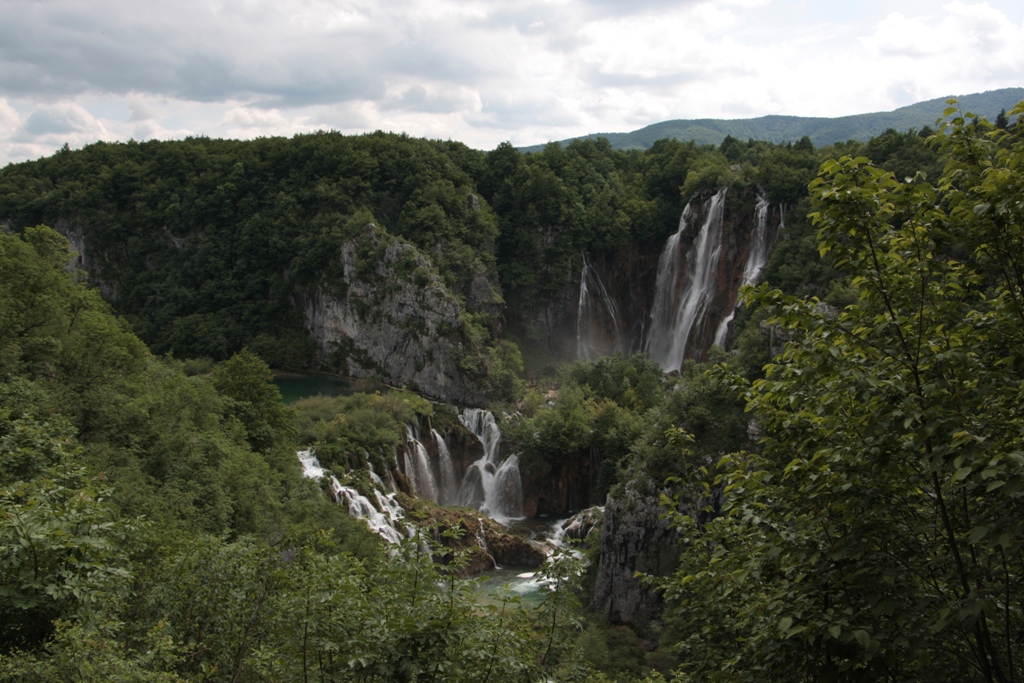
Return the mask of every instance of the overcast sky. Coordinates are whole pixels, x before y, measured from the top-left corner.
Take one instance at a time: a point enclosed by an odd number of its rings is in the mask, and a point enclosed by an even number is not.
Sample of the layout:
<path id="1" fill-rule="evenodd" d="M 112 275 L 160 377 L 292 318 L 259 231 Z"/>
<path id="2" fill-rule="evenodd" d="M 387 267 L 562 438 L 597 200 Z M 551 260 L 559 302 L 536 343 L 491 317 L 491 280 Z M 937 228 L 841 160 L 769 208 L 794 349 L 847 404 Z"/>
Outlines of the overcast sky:
<path id="1" fill-rule="evenodd" d="M 484 150 L 506 140 L 521 146 L 596 132 L 626 132 L 660 121 L 679 118 L 742 118 L 771 114 L 834 116 L 888 110 L 925 99 L 1024 85 L 1024 1 L 1007 0 L 937 2 L 861 0 L 177 0 L 0 0 L 0 164 L 48 155 L 66 142 L 75 148 L 97 140 L 180 138 L 191 134 L 243 138 L 332 129 L 352 134 L 380 129 L 463 142 Z"/>

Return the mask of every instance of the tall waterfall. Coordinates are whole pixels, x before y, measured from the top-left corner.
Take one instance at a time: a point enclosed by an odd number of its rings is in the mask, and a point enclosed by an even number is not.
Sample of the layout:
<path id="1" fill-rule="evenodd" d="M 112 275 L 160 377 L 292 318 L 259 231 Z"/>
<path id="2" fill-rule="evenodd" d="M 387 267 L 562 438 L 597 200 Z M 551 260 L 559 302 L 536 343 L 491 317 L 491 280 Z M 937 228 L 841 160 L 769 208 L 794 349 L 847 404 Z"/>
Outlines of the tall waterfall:
<path id="1" fill-rule="evenodd" d="M 499 461 L 499 446 L 501 434 L 493 414 L 489 411 L 477 409 L 465 409 L 458 418 L 479 439 L 484 448 L 484 455 L 469 466 L 465 473 L 459 495 L 459 504 L 472 507 L 478 506 L 481 512 L 502 523 L 523 517 L 522 510 L 523 495 L 517 455 L 512 455 L 503 461 Z"/>
<path id="2" fill-rule="evenodd" d="M 665 372 L 681 369 L 692 331 L 702 329 L 714 293 L 715 275 L 722 249 L 723 218 L 726 189 L 722 188 L 707 203 L 705 220 L 695 241 L 685 255 L 686 267 L 680 283 L 681 258 L 680 241 L 694 212 L 689 204 L 684 209 L 677 232 L 667 241 L 660 257 L 656 277 L 655 297 L 652 312 L 652 324 L 648 348 L 649 355 Z"/>
<path id="3" fill-rule="evenodd" d="M 457 505 L 459 501 L 459 483 L 453 461 L 448 447 L 442 435 L 432 428 L 431 433 L 438 447 L 438 467 L 440 476 L 437 502 L 442 505 Z"/>
<path id="4" fill-rule="evenodd" d="M 771 247 L 768 237 L 768 214 L 769 204 L 767 199 L 763 194 L 759 194 L 755 208 L 755 226 L 742 276 L 740 287 L 755 283 L 769 256 Z M 730 324 L 734 318 L 736 310 L 735 305 L 731 312 L 718 326 L 714 339 L 714 344 L 724 348 L 727 338 Z"/>
<path id="5" fill-rule="evenodd" d="M 405 474 L 409 479 L 413 490 L 418 496 L 438 502 L 438 489 L 428 453 L 425 447 L 418 437 L 412 426 L 406 425 L 406 445 Z"/>
<path id="6" fill-rule="evenodd" d="M 610 352 L 621 352 L 625 351 L 621 334 L 620 317 L 615 303 L 597 272 L 593 269 L 586 254 L 584 252 L 580 283 L 580 288 L 577 311 L 577 357 L 587 360 L 593 360 L 607 354 L 598 344 L 599 340 L 595 339 L 593 327 L 600 324 L 602 316 L 606 316 L 613 332 L 614 345 Z"/>

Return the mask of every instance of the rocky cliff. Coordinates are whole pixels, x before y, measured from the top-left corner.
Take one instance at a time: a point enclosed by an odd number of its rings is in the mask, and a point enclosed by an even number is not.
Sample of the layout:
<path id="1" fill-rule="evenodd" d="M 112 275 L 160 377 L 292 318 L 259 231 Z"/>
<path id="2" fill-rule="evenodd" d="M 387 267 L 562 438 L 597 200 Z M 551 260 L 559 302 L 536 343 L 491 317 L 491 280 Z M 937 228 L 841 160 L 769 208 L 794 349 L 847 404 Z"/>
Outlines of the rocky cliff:
<path id="1" fill-rule="evenodd" d="M 581 254 L 560 292 L 528 315 L 531 335 L 546 339 L 549 350 L 562 358 L 594 358 L 617 352 L 656 351 L 669 329 L 679 328 L 680 317 L 691 318 L 684 332 L 687 337 L 686 357 L 704 359 L 712 344 L 729 342 L 731 316 L 736 306 L 740 287 L 758 274 L 773 245 L 784 215 L 780 205 L 769 205 L 753 188 L 722 191 L 721 209 L 713 212 L 713 197 L 694 198 L 681 219 L 679 232 L 658 244 L 629 244 L 613 250 Z M 659 297 L 663 303 L 665 320 L 655 321 Z M 682 314 L 689 291 L 693 311 Z"/>
<path id="2" fill-rule="evenodd" d="M 640 635 L 650 638 L 653 634 L 653 625 L 661 616 L 664 607 L 660 594 L 645 586 L 634 576 L 638 572 L 659 576 L 668 575 L 676 567 L 680 550 L 680 538 L 661 517 L 662 513 L 657 495 L 642 492 L 631 481 L 620 498 L 607 497 L 601 530 L 600 555 L 592 601 L 592 608 L 605 615 L 612 624 L 628 624 Z"/>
<path id="3" fill-rule="evenodd" d="M 596 498 L 597 482 L 600 464 L 600 457 L 595 448 L 588 453 L 582 454 L 567 454 L 564 460 L 551 469 L 539 471 L 528 471 L 523 473 L 522 482 L 524 495 L 523 512 L 526 516 L 550 515 L 559 516 L 576 512 L 594 505 L 601 505 L 604 501 Z"/>
<path id="4" fill-rule="evenodd" d="M 353 377 L 375 376 L 392 383 L 403 384 L 433 397 L 463 404 L 480 405 L 486 400 L 483 389 L 459 365 L 458 360 L 468 352 L 460 335 L 464 326 L 460 303 L 444 285 L 429 261 L 413 246 L 388 235 L 371 224 L 364 235 L 344 243 L 338 253 L 339 276 L 302 296 L 301 304 L 308 330 L 316 342 L 320 361 L 324 366 Z"/>

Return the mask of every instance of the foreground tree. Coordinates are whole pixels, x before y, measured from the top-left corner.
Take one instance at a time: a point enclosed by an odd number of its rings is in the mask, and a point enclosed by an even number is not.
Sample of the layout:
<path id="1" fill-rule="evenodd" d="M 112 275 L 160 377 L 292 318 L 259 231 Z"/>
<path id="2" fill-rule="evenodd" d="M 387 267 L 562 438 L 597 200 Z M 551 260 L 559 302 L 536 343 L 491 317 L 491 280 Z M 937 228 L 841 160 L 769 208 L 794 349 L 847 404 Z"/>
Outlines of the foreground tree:
<path id="1" fill-rule="evenodd" d="M 1024 523 L 1024 401 L 1024 131 L 996 129 L 954 109 L 934 140 L 946 158 L 945 172 L 934 186 L 921 176 L 900 181 L 861 158 L 826 162 L 811 187 L 821 250 L 849 275 L 858 301 L 841 311 L 762 287 L 748 298 L 772 311 L 768 322 L 791 340 L 763 378 L 747 388 L 748 406 L 765 432 L 761 454 L 737 454 L 722 461 L 726 515 L 703 527 L 685 516 L 675 519 L 691 539 L 677 575 L 662 585 L 674 609 L 668 627 L 683 662 L 679 680 L 907 680 L 1016 681 L 1024 674 L 1024 623 L 1022 594 Z"/>

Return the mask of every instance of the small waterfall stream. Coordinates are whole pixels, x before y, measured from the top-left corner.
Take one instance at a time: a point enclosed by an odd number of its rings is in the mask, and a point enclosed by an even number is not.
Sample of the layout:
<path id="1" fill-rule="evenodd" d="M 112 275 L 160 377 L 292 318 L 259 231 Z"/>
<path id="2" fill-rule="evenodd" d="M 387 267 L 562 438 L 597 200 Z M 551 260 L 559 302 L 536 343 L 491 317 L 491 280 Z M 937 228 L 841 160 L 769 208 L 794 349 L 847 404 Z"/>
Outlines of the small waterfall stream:
<path id="1" fill-rule="evenodd" d="M 438 447 L 438 465 L 440 476 L 437 502 L 441 505 L 458 505 L 459 485 L 454 464 L 447 444 L 443 436 L 432 428 L 431 433 Z"/>
<path id="2" fill-rule="evenodd" d="M 320 465 L 318 460 L 311 450 L 298 451 L 297 456 L 303 468 L 303 475 L 308 478 L 314 479 L 318 479 L 324 476 L 326 472 Z"/>
<path id="3" fill-rule="evenodd" d="M 405 474 L 409 479 L 413 490 L 418 496 L 438 502 L 438 489 L 427 449 L 420 440 L 413 426 L 406 425 L 406 461 Z"/>
<path id="4" fill-rule="evenodd" d="M 356 489 L 350 487 L 338 486 L 338 503 L 346 503 L 350 515 L 365 520 L 370 529 L 390 543 L 395 544 L 401 542 L 402 536 L 396 525 L 396 521 L 404 516 L 404 512 L 398 504 L 392 500 L 390 504 L 381 504 L 388 511 L 386 515 L 378 510 L 371 501 L 359 493 Z M 382 498 L 378 492 L 378 502 Z"/>
<path id="5" fill-rule="evenodd" d="M 725 197 L 727 189 L 723 187 L 707 203 L 705 220 L 695 241 L 685 255 L 686 267 L 680 284 L 680 241 L 694 212 L 689 204 L 684 209 L 677 232 L 667 241 L 660 257 L 656 277 L 656 287 L 652 316 L 652 325 L 648 349 L 649 355 L 666 372 L 680 369 L 693 331 L 701 328 L 714 294 L 715 274 L 721 254 Z"/>
<path id="6" fill-rule="evenodd" d="M 599 340 L 594 338 L 593 327 L 600 324 L 600 316 L 606 315 L 613 331 L 614 345 L 610 352 L 624 352 L 625 348 L 622 340 L 620 318 L 617 307 L 596 270 L 593 269 L 585 252 L 582 257 L 583 263 L 580 280 L 580 290 L 577 309 L 577 357 L 587 360 L 593 360 L 609 353 L 598 346 Z"/>
<path id="7" fill-rule="evenodd" d="M 740 287 L 755 283 L 768 259 L 771 248 L 768 237 L 768 217 L 769 203 L 763 193 L 758 195 L 755 211 L 755 225 L 741 281 Z M 728 316 L 722 320 L 715 333 L 714 344 L 724 348 L 727 340 L 730 325 L 735 316 L 736 310 L 735 305 Z"/>

